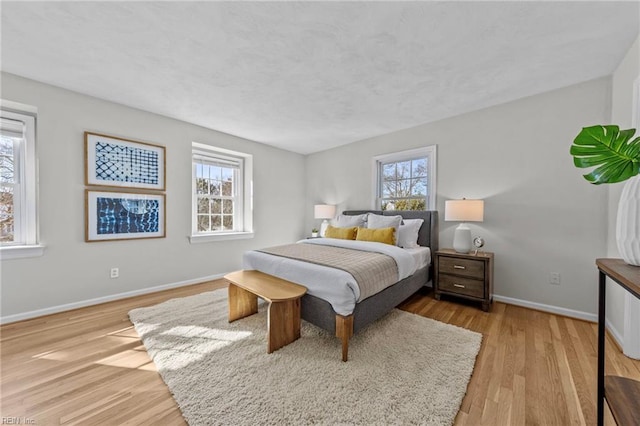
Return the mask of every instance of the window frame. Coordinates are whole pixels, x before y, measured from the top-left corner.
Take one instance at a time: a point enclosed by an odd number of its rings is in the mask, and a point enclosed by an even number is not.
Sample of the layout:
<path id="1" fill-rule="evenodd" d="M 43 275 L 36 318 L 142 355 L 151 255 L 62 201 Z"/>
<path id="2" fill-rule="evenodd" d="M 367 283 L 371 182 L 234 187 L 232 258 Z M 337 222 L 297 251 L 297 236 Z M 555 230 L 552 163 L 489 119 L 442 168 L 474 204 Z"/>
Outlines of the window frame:
<path id="1" fill-rule="evenodd" d="M 191 175 L 192 211 L 192 225 L 189 239 L 191 243 L 195 243 L 250 238 L 254 237 L 253 228 L 253 212 L 252 193 L 253 155 L 204 144 L 193 142 L 191 156 L 192 171 Z M 239 166 L 234 172 L 234 192 L 236 193 L 233 197 L 235 202 L 234 209 L 234 227 L 239 224 L 240 229 L 203 232 L 198 231 L 198 200 L 196 176 L 196 157 L 203 157 L 213 162 L 238 162 Z"/>
<path id="2" fill-rule="evenodd" d="M 381 210 L 382 206 L 382 182 L 383 178 L 381 172 L 383 164 L 413 160 L 423 158 L 427 158 L 427 196 L 425 197 L 426 205 L 426 210 L 436 210 L 436 204 L 437 165 L 437 145 L 431 145 L 425 147 L 397 152 L 375 156 L 373 157 L 372 166 L 372 176 L 373 202 L 372 208 L 376 210 Z"/>
<path id="3" fill-rule="evenodd" d="M 18 159 L 17 164 L 19 180 L 19 184 L 14 184 L 19 190 L 14 193 L 14 234 L 16 241 L 7 243 L 0 243 L 0 252 L 2 260 L 42 256 L 45 247 L 39 243 L 38 196 L 38 169 L 37 146 L 37 108 L 27 105 L 5 100 L 0 100 L 0 115 L 4 118 L 21 121 L 25 124 L 24 136 L 17 150 L 14 146 Z"/>

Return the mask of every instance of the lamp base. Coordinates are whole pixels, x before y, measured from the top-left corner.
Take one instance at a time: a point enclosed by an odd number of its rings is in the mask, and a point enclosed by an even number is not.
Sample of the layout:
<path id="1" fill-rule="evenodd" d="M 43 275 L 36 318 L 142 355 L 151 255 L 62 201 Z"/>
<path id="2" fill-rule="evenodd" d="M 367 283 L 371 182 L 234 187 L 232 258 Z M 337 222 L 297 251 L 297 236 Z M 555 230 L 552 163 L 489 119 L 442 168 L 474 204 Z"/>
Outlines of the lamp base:
<path id="1" fill-rule="evenodd" d="M 453 243 L 453 247 L 456 252 L 461 253 L 469 253 L 471 249 L 472 243 L 471 230 L 465 223 L 461 223 L 455 230 Z"/>
<path id="2" fill-rule="evenodd" d="M 325 235 L 325 233 L 329 225 L 329 223 L 327 219 L 324 219 L 322 223 L 321 222 L 320 233 L 320 237 L 324 237 Z"/>

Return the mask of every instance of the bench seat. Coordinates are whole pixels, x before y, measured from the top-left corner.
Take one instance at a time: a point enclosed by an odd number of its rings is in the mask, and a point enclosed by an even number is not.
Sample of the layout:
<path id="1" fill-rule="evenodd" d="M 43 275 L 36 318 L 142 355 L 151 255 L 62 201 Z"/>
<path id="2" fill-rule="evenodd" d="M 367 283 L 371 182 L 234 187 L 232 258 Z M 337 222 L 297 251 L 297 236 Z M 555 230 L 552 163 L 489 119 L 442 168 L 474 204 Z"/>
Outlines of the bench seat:
<path id="1" fill-rule="evenodd" d="M 307 291 L 306 287 L 254 270 L 241 270 L 224 275 L 224 279 L 229 282 L 228 292 L 229 314 L 229 323 L 254 314 L 258 312 L 257 298 L 260 297 L 269 303 L 268 311 L 267 336 L 267 353 L 270 353 L 300 338 L 300 299 Z"/>

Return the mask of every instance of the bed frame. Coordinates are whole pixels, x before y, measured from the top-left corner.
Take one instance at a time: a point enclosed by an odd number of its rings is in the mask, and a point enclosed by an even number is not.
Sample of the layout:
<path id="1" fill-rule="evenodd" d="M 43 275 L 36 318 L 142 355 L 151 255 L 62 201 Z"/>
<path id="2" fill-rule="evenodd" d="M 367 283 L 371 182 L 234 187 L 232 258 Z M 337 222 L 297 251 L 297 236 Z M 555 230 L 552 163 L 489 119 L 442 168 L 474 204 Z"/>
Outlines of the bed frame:
<path id="1" fill-rule="evenodd" d="M 301 298 L 301 317 L 305 320 L 336 335 L 342 341 L 342 360 L 346 362 L 348 358 L 348 347 L 351 336 L 371 323 L 382 317 L 420 289 L 431 282 L 433 275 L 433 257 L 438 248 L 438 211 L 387 211 L 363 210 L 343 211 L 344 215 L 357 215 L 367 213 L 373 213 L 388 216 L 400 215 L 405 219 L 423 219 L 424 221 L 419 231 L 418 245 L 430 247 L 432 258 L 429 266 L 418 270 L 412 275 L 374 295 L 356 304 L 353 314 L 346 316 L 336 314 L 331 305 L 326 301 L 315 296 L 307 294 Z"/>

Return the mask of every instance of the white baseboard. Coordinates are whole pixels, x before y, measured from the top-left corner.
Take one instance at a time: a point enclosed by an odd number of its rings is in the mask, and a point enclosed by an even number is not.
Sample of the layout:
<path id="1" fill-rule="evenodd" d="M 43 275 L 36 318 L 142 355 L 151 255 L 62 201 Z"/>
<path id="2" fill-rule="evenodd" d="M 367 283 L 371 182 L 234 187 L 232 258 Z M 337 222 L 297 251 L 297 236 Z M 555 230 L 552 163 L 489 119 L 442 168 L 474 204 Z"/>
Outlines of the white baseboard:
<path id="1" fill-rule="evenodd" d="M 10 315 L 0 317 L 0 324 L 5 324 L 52 314 L 58 313 L 75 309 L 104 303 L 127 298 L 161 291 L 195 284 L 222 278 L 225 274 L 218 274 L 189 280 L 136 290 L 128 292 L 121 293 L 56 306 Z"/>
<path id="2" fill-rule="evenodd" d="M 592 322 L 597 322 L 598 318 L 596 314 L 573 310 L 552 305 L 548 305 L 534 302 L 497 295 L 494 294 L 493 299 L 496 301 L 504 303 L 528 308 L 560 315 Z"/>
<path id="3" fill-rule="evenodd" d="M 542 304 L 498 295 L 494 295 L 494 300 L 500 302 L 524 307 L 569 317 L 597 323 L 598 319 L 597 314 L 593 314 L 550 305 Z M 605 323 L 611 335 L 620 347 L 623 347 L 623 341 L 622 334 L 615 328 L 611 322 L 607 319 Z"/>

